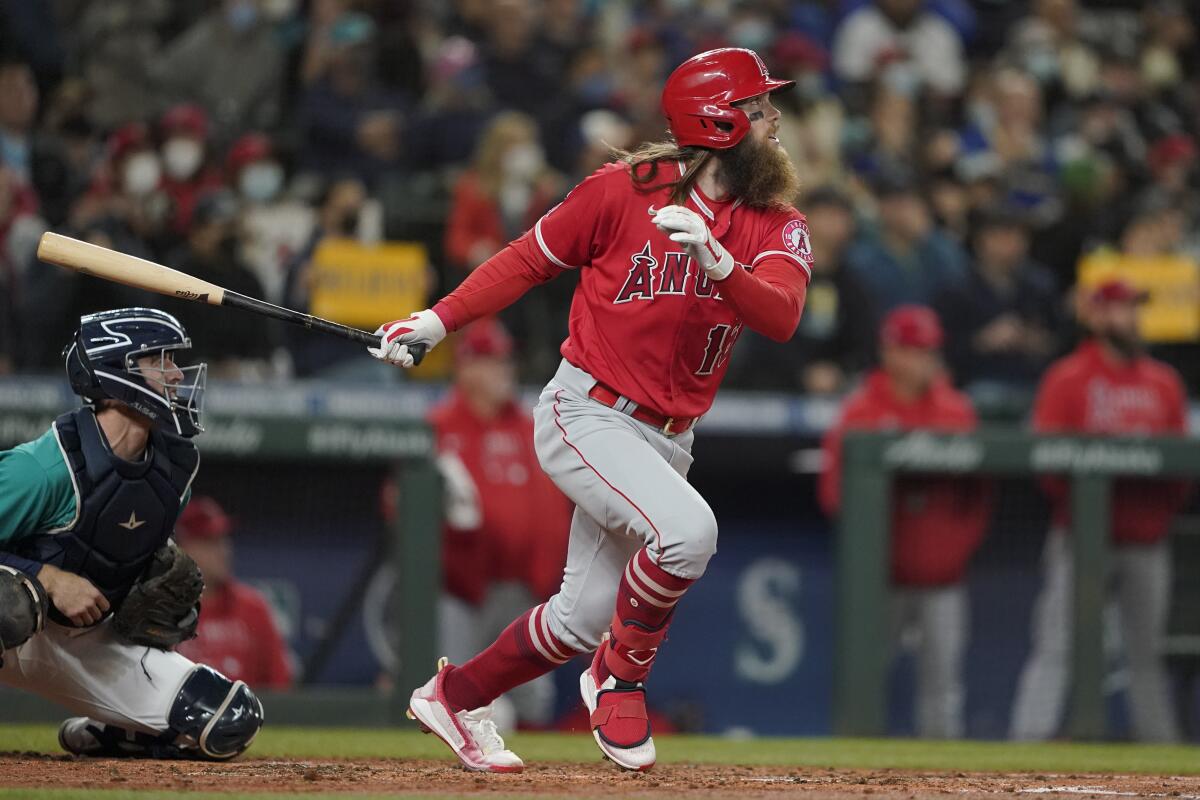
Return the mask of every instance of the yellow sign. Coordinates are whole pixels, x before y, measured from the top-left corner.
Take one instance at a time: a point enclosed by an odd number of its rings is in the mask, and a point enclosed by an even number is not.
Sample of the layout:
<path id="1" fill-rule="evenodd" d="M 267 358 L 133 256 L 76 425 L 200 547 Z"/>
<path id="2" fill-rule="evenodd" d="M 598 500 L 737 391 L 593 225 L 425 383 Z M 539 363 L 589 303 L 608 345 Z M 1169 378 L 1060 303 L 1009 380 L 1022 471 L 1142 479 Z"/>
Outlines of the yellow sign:
<path id="1" fill-rule="evenodd" d="M 1150 343 L 1187 342 L 1200 340 L 1200 266 L 1192 259 L 1180 256 L 1136 257 L 1101 251 L 1084 258 L 1079 264 L 1078 279 L 1080 288 L 1086 291 L 1106 280 L 1116 277 L 1122 278 L 1148 293 L 1149 299 L 1139 310 L 1139 326 L 1142 337 Z"/>
<path id="2" fill-rule="evenodd" d="M 367 246 L 350 239 L 328 239 L 318 246 L 312 258 L 310 306 L 312 314 L 345 324 L 373 331 L 383 322 L 403 317 L 427 306 L 428 276 L 428 261 L 425 248 L 418 243 L 390 242 Z"/>

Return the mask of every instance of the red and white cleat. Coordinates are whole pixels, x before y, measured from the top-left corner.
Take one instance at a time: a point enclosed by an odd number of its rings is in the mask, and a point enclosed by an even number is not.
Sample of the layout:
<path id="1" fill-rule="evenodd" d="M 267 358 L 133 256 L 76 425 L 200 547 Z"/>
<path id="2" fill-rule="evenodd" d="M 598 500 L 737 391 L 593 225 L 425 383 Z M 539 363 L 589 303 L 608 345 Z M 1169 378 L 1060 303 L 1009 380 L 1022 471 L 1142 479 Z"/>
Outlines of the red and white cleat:
<path id="1" fill-rule="evenodd" d="M 580 676 L 580 692 L 589 713 L 594 737 L 603 754 L 622 768 L 635 771 L 647 771 L 656 764 L 656 753 L 646 709 L 644 684 L 618 681 L 613 675 L 600 682 L 598 668 L 606 644 L 606 640 L 597 651 L 591 666 Z"/>
<path id="2" fill-rule="evenodd" d="M 468 711 L 453 712 L 445 698 L 444 689 L 445 678 L 454 668 L 445 657 L 438 661 L 438 672 L 423 686 L 412 693 L 407 716 L 419 722 L 424 730 L 436 735 L 451 748 L 468 770 L 507 773 L 521 772 L 524 767 L 523 761 L 506 747 L 492 719 L 490 706 Z"/>

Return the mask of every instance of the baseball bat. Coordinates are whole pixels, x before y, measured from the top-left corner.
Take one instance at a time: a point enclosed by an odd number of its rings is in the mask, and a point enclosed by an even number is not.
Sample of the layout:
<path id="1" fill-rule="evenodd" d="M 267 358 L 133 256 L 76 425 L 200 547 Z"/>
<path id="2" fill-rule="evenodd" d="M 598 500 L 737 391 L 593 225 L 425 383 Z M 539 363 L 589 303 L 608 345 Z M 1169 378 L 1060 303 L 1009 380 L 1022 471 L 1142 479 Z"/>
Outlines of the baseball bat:
<path id="1" fill-rule="evenodd" d="M 56 233 L 46 232 L 41 237 L 37 251 L 40 260 L 68 268 L 78 272 L 164 295 L 211 305 L 237 308 L 336 336 L 377 348 L 381 345 L 381 336 L 273 304 L 238 293 L 163 265 Z M 426 346 L 418 344 L 409 347 L 415 364 L 419 364 L 425 355 Z"/>

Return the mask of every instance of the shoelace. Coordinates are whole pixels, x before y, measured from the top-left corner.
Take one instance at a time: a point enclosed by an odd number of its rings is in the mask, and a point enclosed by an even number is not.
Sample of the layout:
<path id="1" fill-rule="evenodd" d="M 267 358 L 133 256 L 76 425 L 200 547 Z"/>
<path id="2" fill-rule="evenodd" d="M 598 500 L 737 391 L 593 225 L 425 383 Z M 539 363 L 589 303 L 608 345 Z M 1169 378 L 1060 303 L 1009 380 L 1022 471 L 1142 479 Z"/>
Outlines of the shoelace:
<path id="1" fill-rule="evenodd" d="M 485 754 L 489 754 L 505 750 L 505 744 L 493 720 L 480 710 L 463 714 L 463 719 L 467 724 L 477 742 Z"/>

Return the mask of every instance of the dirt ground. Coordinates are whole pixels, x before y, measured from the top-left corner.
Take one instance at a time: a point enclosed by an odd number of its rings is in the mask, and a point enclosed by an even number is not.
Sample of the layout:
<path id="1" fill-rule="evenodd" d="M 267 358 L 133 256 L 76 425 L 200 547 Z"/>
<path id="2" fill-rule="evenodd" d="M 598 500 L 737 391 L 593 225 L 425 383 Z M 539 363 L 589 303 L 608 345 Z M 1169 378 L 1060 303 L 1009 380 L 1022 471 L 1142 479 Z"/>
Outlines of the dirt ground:
<path id="1" fill-rule="evenodd" d="M 530 765 L 521 775 L 481 775 L 464 771 L 445 762 L 396 760 L 277 760 L 249 758 L 226 764 L 89 759 L 28 753 L 0 753 L 0 786 L 131 790 L 144 789 L 239 792 L 320 792 L 515 795 L 570 795 L 582 797 L 660 797 L 692 796 L 740 798 L 806 797 L 811 799 L 855 795 L 907 798 L 953 795 L 964 797 L 1027 794 L 1100 797 L 1111 796 L 1200 799 L 1200 777 L 1144 776 L 1140 775 L 929 773 L 883 770 L 859 770 L 667 764 L 645 775 L 626 773 L 605 762 Z"/>

